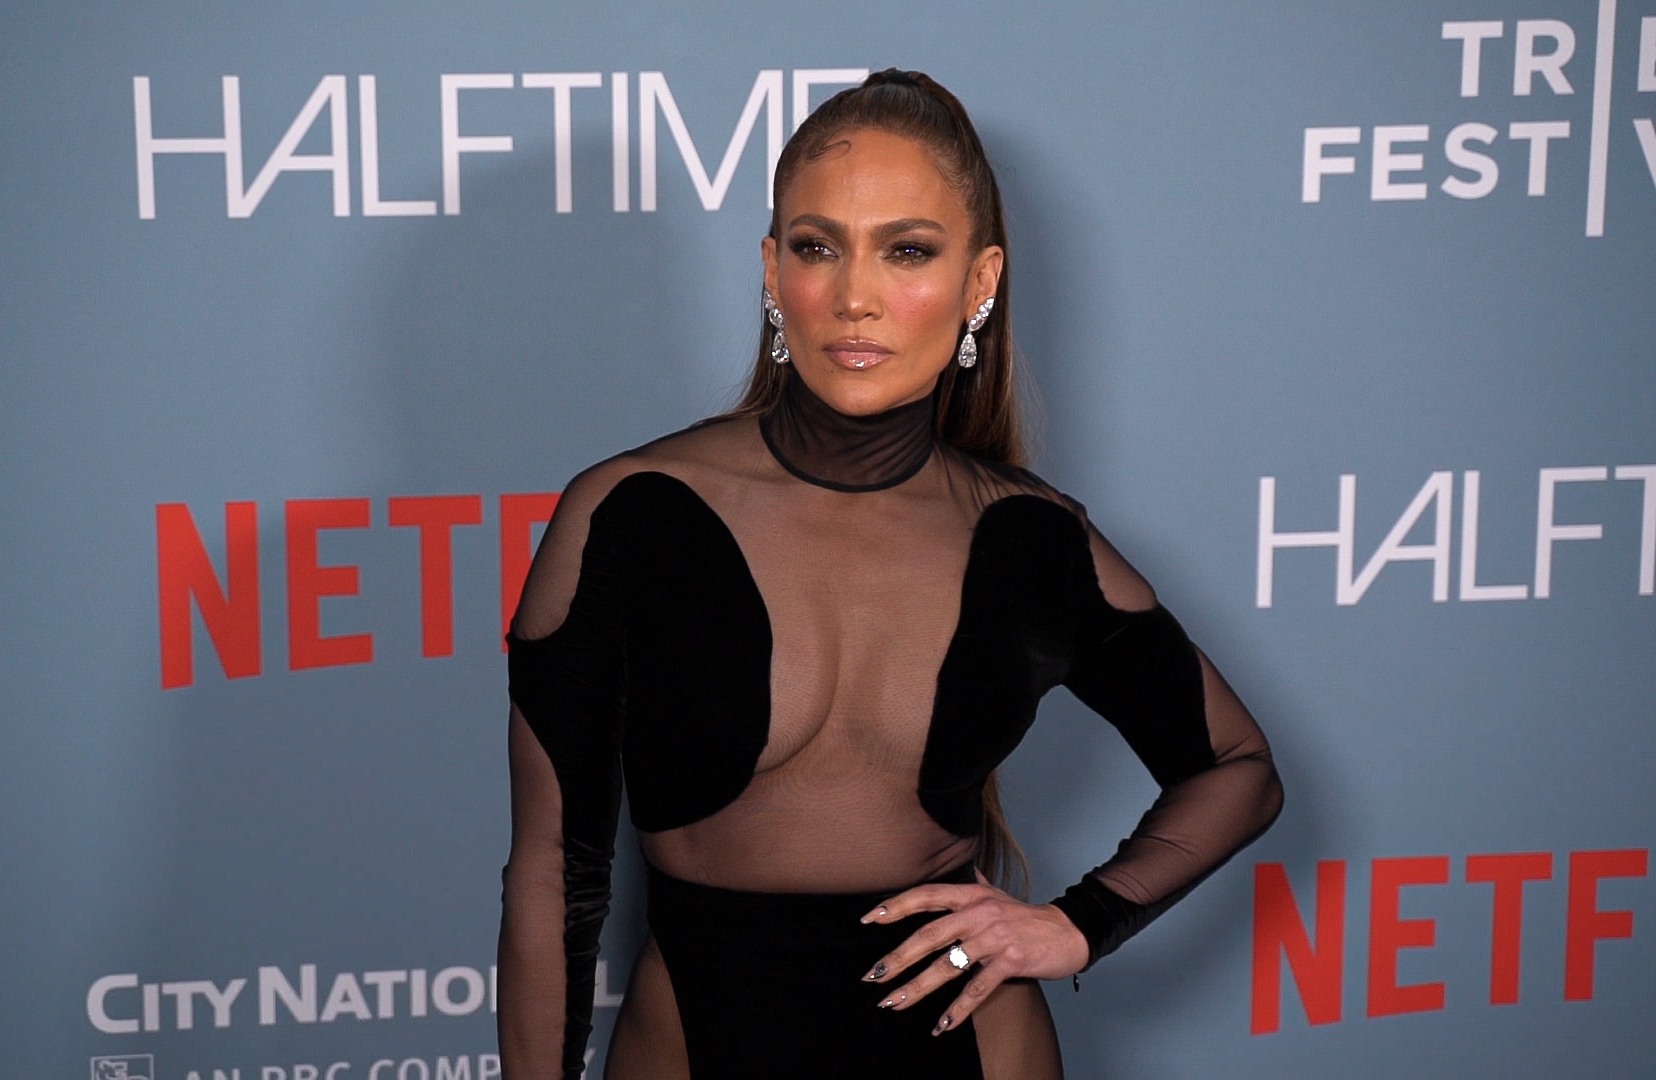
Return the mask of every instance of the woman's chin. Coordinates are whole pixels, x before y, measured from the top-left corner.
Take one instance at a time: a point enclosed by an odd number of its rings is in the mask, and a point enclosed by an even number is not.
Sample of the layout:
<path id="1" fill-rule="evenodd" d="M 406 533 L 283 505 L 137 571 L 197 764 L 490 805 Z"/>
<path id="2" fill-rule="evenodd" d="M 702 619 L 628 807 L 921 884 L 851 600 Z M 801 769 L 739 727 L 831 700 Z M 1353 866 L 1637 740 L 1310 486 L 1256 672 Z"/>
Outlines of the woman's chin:
<path id="1" fill-rule="evenodd" d="M 927 396 L 935 384 L 936 374 L 920 375 L 905 370 L 898 359 L 888 354 L 881 357 L 881 361 L 864 368 L 856 368 L 836 362 L 823 363 L 818 370 L 800 373 L 814 393 L 837 412 L 851 416 L 874 415 Z"/>

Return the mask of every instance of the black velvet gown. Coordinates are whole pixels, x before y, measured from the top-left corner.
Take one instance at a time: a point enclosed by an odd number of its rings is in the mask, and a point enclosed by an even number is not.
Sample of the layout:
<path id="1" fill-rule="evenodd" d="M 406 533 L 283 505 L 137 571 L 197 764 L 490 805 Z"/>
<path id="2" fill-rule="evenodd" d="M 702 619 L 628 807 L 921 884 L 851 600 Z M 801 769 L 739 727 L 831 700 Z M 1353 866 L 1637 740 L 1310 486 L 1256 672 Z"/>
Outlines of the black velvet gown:
<path id="1" fill-rule="evenodd" d="M 930 398 L 866 418 L 837 414 L 791 373 L 782 402 L 765 417 L 708 421 L 598 464 L 569 482 L 538 551 L 510 636 L 514 839 L 506 876 L 499 987 L 503 1040 L 549 1075 L 580 1076 L 590 1031 L 595 966 L 623 785 L 650 871 L 650 940 L 636 966 L 608 1055 L 613 1080 L 805 1077 L 1044 1080 L 1062 1075 L 1050 1018 L 1037 983 L 1009 982 L 960 1027 L 933 1038 L 932 1024 L 960 990 L 956 981 L 904 1013 L 874 1008 L 891 987 L 861 983 L 860 974 L 932 915 L 894 927 L 862 926 L 857 917 L 881 900 L 923 880 L 967 881 L 983 823 L 983 785 L 1032 724 L 1040 696 L 1060 683 L 1118 728 L 1163 789 L 1130 838 L 1054 902 L 1088 939 L 1092 961 L 1112 950 L 1268 827 L 1282 799 L 1266 741 L 1245 709 L 1146 584 L 1090 524 L 1082 507 L 1025 470 L 982 461 L 935 440 Z"/>

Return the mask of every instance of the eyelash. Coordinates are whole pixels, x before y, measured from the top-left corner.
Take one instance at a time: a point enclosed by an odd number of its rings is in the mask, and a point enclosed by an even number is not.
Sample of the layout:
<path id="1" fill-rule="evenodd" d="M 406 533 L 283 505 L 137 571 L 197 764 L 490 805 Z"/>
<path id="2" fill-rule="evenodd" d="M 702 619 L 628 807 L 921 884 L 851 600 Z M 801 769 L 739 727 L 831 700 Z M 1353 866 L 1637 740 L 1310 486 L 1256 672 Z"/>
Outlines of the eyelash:
<path id="1" fill-rule="evenodd" d="M 912 265 L 922 263 L 936 256 L 937 252 L 934 247 L 917 241 L 903 241 L 892 245 L 887 256 L 897 262 Z M 833 249 L 824 241 L 814 238 L 800 238 L 790 242 L 789 249 L 804 262 L 819 262 L 834 255 Z"/>

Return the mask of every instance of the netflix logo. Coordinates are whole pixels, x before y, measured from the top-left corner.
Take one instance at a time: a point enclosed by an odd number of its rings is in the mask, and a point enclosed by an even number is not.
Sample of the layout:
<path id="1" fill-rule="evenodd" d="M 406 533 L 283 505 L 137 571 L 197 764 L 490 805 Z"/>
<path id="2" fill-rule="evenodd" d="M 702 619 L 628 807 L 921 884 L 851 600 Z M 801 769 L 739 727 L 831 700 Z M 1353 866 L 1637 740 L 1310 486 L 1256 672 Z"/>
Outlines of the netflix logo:
<path id="1" fill-rule="evenodd" d="M 1284 961 L 1309 1025 L 1333 1024 L 1345 1018 L 1348 870 L 1345 859 L 1318 862 L 1314 885 L 1314 915 L 1308 925 L 1301 898 L 1297 899 L 1283 863 L 1259 863 L 1254 868 L 1251 1029 L 1254 1036 L 1277 1032 L 1282 1024 Z M 1442 1010 L 1446 1004 L 1445 982 L 1399 983 L 1399 953 L 1437 946 L 1437 920 L 1405 917 L 1401 915 L 1404 891 L 1451 887 L 1453 866 L 1449 855 L 1373 859 L 1369 865 L 1365 1014 L 1369 1018 Z M 1599 884 L 1607 879 L 1646 878 L 1649 866 L 1648 848 L 1571 851 L 1563 862 L 1567 894 L 1564 927 L 1546 928 L 1563 947 L 1563 1001 L 1581 1002 L 1593 1000 L 1599 943 L 1634 937 L 1634 912 L 1600 907 Z M 1555 856 L 1550 851 L 1467 855 L 1461 863 L 1458 887 L 1486 889 L 1491 903 L 1487 1000 L 1491 1006 L 1517 1004 L 1520 998 L 1526 892 L 1556 886 Z"/>
<path id="2" fill-rule="evenodd" d="M 259 509 L 254 502 L 229 502 L 223 506 L 224 552 L 217 568 L 188 505 L 163 503 L 155 507 L 161 682 L 163 690 L 192 686 L 196 671 L 192 608 L 198 611 L 224 675 L 235 680 L 263 673 L 265 611 L 261 611 Z M 321 631 L 321 600 L 359 595 L 360 567 L 320 563 L 318 535 L 327 530 L 367 529 L 375 526 L 372 502 L 369 498 L 287 499 L 282 508 L 286 583 L 287 665 L 290 671 L 370 663 L 376 658 L 374 637 L 366 633 L 324 636 Z M 419 540 L 421 651 L 427 658 L 454 654 L 453 532 L 483 524 L 482 495 L 395 496 L 386 501 L 384 523 L 390 527 L 416 530 Z M 551 519 L 558 493 L 501 493 L 498 503 L 501 633 L 505 634 L 532 560 L 535 528 Z"/>

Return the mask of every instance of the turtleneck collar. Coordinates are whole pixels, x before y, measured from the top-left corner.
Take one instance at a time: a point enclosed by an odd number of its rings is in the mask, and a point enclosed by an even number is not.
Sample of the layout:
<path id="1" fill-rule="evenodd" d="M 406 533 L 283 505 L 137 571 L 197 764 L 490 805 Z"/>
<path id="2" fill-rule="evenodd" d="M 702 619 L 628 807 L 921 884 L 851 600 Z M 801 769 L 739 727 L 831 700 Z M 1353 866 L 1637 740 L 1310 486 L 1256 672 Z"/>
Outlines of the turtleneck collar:
<path id="1" fill-rule="evenodd" d="M 892 487 L 914 476 L 928 462 L 934 446 L 933 423 L 935 394 L 870 416 L 852 416 L 838 412 L 812 392 L 796 372 L 789 372 L 779 403 L 758 420 L 765 443 L 782 466 L 793 475 L 813 485 L 842 492 L 868 492 Z"/>

